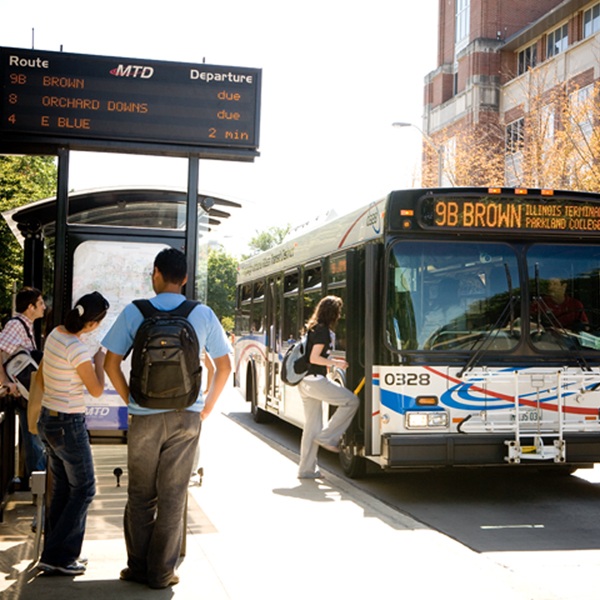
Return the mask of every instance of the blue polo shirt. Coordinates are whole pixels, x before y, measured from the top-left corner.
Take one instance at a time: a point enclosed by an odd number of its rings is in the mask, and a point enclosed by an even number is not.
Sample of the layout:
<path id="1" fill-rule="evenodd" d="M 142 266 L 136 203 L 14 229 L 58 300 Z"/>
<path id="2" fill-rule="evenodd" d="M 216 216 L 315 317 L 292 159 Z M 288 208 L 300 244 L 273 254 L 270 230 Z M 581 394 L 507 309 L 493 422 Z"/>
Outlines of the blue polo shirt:
<path id="1" fill-rule="evenodd" d="M 200 304 L 190 312 L 188 319 L 196 331 L 201 350 L 205 349 L 212 358 L 218 358 L 231 352 L 231 347 L 224 331 L 214 312 L 207 306 Z M 124 356 L 132 346 L 135 335 L 144 318 L 138 308 L 133 304 L 129 304 L 122 311 L 102 341 L 102 345 L 108 350 L 118 355 Z M 174 310 L 186 299 L 182 294 L 162 293 L 150 299 L 151 305 L 160 310 Z M 151 409 L 139 406 L 130 395 L 128 408 L 129 414 L 144 415 L 167 412 L 163 409 Z M 204 402 L 201 391 L 198 399 L 188 410 L 199 412 L 204 408 Z"/>

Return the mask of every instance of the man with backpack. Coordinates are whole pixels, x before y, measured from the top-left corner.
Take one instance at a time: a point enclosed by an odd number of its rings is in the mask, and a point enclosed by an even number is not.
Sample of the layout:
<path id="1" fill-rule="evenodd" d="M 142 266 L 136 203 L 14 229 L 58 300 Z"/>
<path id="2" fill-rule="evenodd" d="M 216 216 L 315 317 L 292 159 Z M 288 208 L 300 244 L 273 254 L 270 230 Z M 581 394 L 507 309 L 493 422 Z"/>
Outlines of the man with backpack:
<path id="1" fill-rule="evenodd" d="M 128 406 L 130 421 L 128 435 L 128 498 L 124 516 L 124 529 L 129 565 L 121 571 L 120 579 L 148 584 L 151 588 L 160 589 L 178 583 L 179 579 L 176 569 L 182 542 L 182 526 L 188 488 L 202 421 L 209 416 L 231 373 L 230 346 L 222 327 L 212 309 L 198 303 L 190 304 L 180 292 L 187 279 L 187 263 L 184 253 L 170 247 L 160 252 L 155 259 L 152 277 L 153 288 L 157 295 L 147 303 L 131 303 L 123 310 L 101 343 L 106 349 L 105 370 L 118 393 Z M 200 355 L 203 348 L 209 353 L 215 365 L 215 374 L 205 400 L 199 389 Z M 133 346 L 132 373 L 128 384 L 121 368 L 122 360 Z M 194 366 L 190 361 L 190 352 L 196 353 Z"/>
<path id="2" fill-rule="evenodd" d="M 41 290 L 30 287 L 24 287 L 16 294 L 16 314 L 8 320 L 4 328 L 0 333 L 0 383 L 15 399 L 15 408 L 19 418 L 19 432 L 24 445 L 25 461 L 25 488 L 32 471 L 44 471 L 46 467 L 46 462 L 43 446 L 38 436 L 29 432 L 27 416 L 27 401 L 20 393 L 18 385 L 10 379 L 4 367 L 14 355 L 24 350 L 33 355 L 37 350 L 33 327 L 34 321 L 43 317 L 46 308 Z"/>

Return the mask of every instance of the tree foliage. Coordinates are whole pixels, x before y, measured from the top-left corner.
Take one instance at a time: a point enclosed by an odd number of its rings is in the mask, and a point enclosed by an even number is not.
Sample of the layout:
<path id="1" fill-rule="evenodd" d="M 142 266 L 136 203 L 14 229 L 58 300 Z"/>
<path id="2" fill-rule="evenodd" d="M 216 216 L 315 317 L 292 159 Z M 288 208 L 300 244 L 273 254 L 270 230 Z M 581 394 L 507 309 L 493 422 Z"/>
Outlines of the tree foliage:
<path id="1" fill-rule="evenodd" d="M 226 324 L 230 323 L 229 319 L 233 319 L 235 310 L 235 297 L 238 259 L 228 254 L 222 246 L 216 249 L 210 248 L 208 256 L 208 272 L 207 295 L 207 304 L 213 309 L 220 321 Z"/>
<path id="2" fill-rule="evenodd" d="M 542 69 L 532 70 L 521 79 L 521 88 L 510 110 L 512 123 L 497 122 L 492 119 L 476 124 L 466 122 L 435 134 L 435 141 L 443 155 L 443 183 L 455 186 L 497 186 L 560 189 L 599 192 L 600 188 L 600 131 L 597 126 L 600 121 L 600 91 L 598 83 L 582 87 L 572 82 L 549 81 L 550 75 Z M 424 145 L 423 187 L 436 186 L 438 154 L 430 146 Z"/>
<path id="3" fill-rule="evenodd" d="M 267 250 L 280 244 L 288 233 L 292 225 L 288 224 L 283 227 L 278 227 L 274 226 L 264 231 L 258 233 L 252 238 L 248 244 L 251 252 L 250 256 L 254 255 Z"/>
<path id="4" fill-rule="evenodd" d="M 0 211 L 4 212 L 44 198 L 54 196 L 56 192 L 57 178 L 57 168 L 54 157 L 26 156 L 0 156 Z M 22 286 L 23 268 L 23 252 L 4 219 L 0 219 L 0 313 L 4 319 L 10 313 L 12 288 L 15 281 L 18 287 Z"/>

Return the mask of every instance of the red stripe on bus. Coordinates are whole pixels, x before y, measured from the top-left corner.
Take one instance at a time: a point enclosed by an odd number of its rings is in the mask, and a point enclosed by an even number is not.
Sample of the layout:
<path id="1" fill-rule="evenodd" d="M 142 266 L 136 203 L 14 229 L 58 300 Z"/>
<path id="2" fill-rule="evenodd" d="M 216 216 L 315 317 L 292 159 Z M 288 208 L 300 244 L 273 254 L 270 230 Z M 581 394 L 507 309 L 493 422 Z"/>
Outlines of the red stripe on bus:
<path id="1" fill-rule="evenodd" d="M 516 402 L 514 396 L 510 396 L 496 392 L 486 390 L 477 386 L 471 385 L 470 387 L 476 391 L 492 397 L 514 403 Z M 569 407 L 565 406 L 565 413 L 588 415 L 598 415 L 598 409 L 578 407 Z M 423 367 L 427 370 L 443 378 L 458 384 L 465 384 L 462 381 L 440 372 L 430 367 Z M 558 412 L 558 405 L 545 402 L 539 405 L 543 409 Z M 537 401 L 520 399 L 518 404 L 526 406 L 537 408 Z"/>
<path id="2" fill-rule="evenodd" d="M 368 213 L 373 207 L 371 204 L 356 220 L 348 230 L 344 236 L 339 244 L 338 249 L 342 247 L 348 236 L 352 230 L 364 215 Z"/>
<path id="3" fill-rule="evenodd" d="M 266 358 L 266 356 L 262 347 L 256 344 L 248 344 L 243 350 L 239 358 L 239 360 L 236 366 L 236 371 L 239 370 L 242 360 L 248 352 L 249 351 L 254 349 L 258 350 L 259 354 L 264 358 Z"/>

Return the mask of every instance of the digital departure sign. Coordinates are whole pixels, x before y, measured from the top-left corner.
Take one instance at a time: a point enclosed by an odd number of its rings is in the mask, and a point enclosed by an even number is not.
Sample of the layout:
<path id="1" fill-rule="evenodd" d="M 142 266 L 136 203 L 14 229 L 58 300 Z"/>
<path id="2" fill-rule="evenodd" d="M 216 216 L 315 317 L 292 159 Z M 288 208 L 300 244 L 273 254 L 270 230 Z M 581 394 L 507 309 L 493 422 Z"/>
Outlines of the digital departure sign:
<path id="1" fill-rule="evenodd" d="M 423 198 L 420 207 L 420 220 L 424 227 L 451 229 L 482 230 L 521 230 L 591 232 L 600 232 L 600 203 L 595 203 L 590 201 L 556 197 L 543 198 L 522 196 L 475 196 L 471 197 L 447 196 Z"/>
<path id="2" fill-rule="evenodd" d="M 8 48 L 0 48 L 0 79 L 3 89 L 0 117 L 0 134 L 23 134 L 69 138 L 186 145 L 208 147 L 258 149 L 261 70 L 257 69 L 97 56 Z"/>

